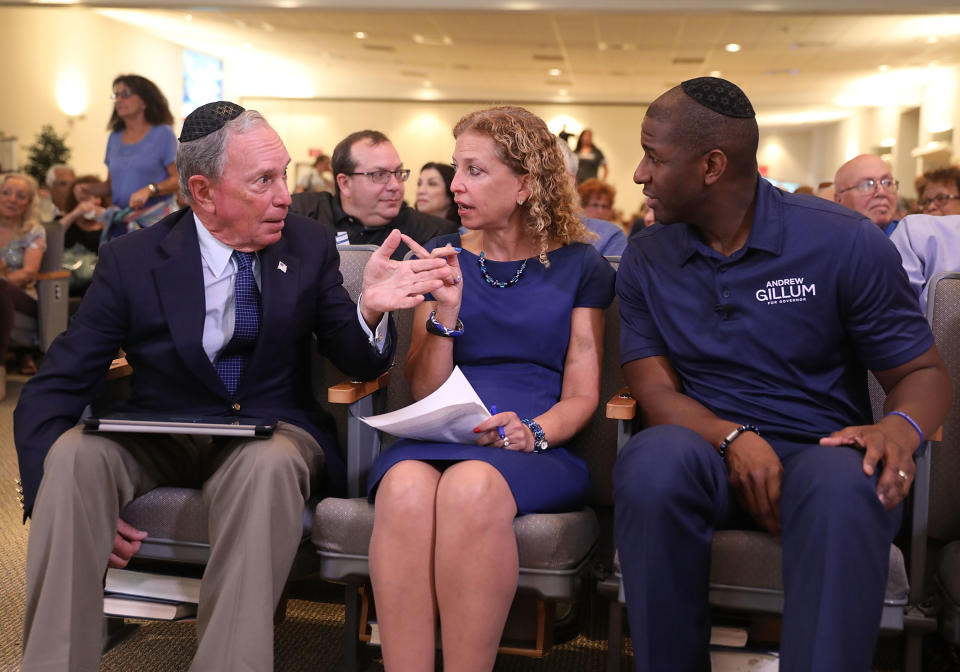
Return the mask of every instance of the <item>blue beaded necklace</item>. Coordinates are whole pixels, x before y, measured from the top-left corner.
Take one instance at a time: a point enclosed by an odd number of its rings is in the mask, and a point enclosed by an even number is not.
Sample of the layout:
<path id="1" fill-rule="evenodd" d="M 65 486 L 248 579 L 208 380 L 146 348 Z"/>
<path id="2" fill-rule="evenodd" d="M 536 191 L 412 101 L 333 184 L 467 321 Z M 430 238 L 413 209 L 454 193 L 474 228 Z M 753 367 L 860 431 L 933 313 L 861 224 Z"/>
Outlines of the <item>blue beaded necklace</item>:
<path id="1" fill-rule="evenodd" d="M 527 265 L 527 259 L 524 260 L 511 279 L 505 282 L 494 279 L 488 274 L 485 263 L 485 253 L 482 249 L 479 254 L 478 262 L 480 270 L 480 274 L 484 281 L 491 286 L 502 289 L 510 287 L 518 283 Z"/>

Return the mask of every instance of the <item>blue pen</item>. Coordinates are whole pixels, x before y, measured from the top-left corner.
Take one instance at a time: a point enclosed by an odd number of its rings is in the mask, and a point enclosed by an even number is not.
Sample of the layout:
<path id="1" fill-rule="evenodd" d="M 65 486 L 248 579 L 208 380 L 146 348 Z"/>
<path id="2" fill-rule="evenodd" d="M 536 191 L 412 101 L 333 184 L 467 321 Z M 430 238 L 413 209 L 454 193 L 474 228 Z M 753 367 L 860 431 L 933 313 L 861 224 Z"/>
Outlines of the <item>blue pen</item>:
<path id="1" fill-rule="evenodd" d="M 498 426 L 497 431 L 498 431 L 498 435 L 500 439 L 504 439 L 505 435 L 503 426 Z M 491 405 L 490 409 L 491 415 L 496 415 L 498 412 L 496 405 Z"/>

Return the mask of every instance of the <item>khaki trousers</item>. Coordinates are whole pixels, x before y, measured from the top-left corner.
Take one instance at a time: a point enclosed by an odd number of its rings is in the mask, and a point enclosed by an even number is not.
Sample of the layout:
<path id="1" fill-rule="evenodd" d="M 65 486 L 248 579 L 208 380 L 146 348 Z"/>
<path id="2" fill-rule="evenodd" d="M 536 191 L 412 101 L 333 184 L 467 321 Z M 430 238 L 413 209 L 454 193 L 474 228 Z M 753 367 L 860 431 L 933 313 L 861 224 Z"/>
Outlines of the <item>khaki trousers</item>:
<path id="1" fill-rule="evenodd" d="M 114 544 L 119 512 L 131 500 L 157 486 L 172 485 L 201 488 L 209 511 L 210 558 L 202 579 L 197 623 L 199 646 L 190 669 L 194 672 L 273 672 L 273 616 L 302 537 L 303 506 L 323 462 L 321 449 L 309 432 L 282 422 L 268 440 L 229 439 L 222 441 L 203 436 L 89 434 L 76 427 L 64 433 L 51 448 L 44 462 L 44 475 L 33 512 L 27 554 L 27 595 L 24 630 L 23 672 L 98 671 L 103 617 L 102 579 Z"/>

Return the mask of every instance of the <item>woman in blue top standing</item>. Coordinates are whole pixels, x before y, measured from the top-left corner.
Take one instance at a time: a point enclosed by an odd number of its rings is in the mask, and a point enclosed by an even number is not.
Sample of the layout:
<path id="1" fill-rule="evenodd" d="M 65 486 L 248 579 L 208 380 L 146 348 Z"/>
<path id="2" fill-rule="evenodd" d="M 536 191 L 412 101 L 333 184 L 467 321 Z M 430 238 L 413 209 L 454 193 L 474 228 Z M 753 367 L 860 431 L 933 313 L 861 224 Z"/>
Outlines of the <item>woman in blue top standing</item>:
<path id="1" fill-rule="evenodd" d="M 114 110 L 107 127 L 110 131 L 105 158 L 108 169 L 108 180 L 100 185 L 92 185 L 84 191 L 90 196 L 110 196 L 114 206 L 138 210 L 157 203 L 177 192 L 177 173 L 175 164 L 177 141 L 172 128 L 173 118 L 166 98 L 153 82 L 139 75 L 127 74 L 116 77 L 113 83 Z"/>

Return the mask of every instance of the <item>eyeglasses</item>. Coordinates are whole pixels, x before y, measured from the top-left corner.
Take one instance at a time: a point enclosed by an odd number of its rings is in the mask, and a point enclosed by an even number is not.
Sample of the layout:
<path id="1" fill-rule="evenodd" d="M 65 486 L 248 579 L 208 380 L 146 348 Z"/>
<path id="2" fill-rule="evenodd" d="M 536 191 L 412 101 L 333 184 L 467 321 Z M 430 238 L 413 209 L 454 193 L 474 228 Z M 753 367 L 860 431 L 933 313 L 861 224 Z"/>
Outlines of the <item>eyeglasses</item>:
<path id="1" fill-rule="evenodd" d="M 836 191 L 837 195 L 855 189 L 863 194 L 869 194 L 874 192 L 879 184 L 886 190 L 895 191 L 899 188 L 899 182 L 890 177 L 886 177 L 879 180 L 872 178 L 867 178 L 859 182 L 852 186 Z"/>
<path id="2" fill-rule="evenodd" d="M 122 89 L 112 93 L 110 96 L 110 100 L 116 100 L 117 98 L 126 99 L 136 94 L 128 89 Z"/>
<path id="3" fill-rule="evenodd" d="M 386 184 L 389 180 L 391 176 L 395 177 L 399 182 L 403 182 L 407 181 L 411 173 L 411 169 L 399 169 L 394 171 L 389 171 L 383 170 L 364 172 L 353 172 L 345 174 L 356 176 L 364 176 L 368 178 L 375 184 Z"/>
<path id="4" fill-rule="evenodd" d="M 944 206 L 949 200 L 956 199 L 960 199 L 960 195 L 953 195 L 941 193 L 929 199 L 918 199 L 917 205 L 922 208 L 932 203 L 935 203 L 939 206 Z"/>

